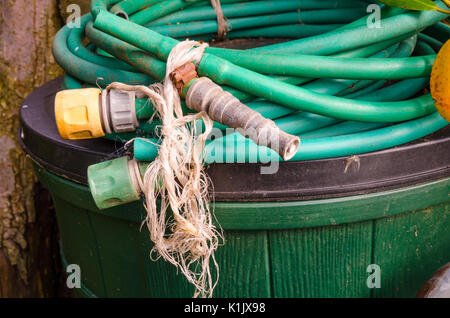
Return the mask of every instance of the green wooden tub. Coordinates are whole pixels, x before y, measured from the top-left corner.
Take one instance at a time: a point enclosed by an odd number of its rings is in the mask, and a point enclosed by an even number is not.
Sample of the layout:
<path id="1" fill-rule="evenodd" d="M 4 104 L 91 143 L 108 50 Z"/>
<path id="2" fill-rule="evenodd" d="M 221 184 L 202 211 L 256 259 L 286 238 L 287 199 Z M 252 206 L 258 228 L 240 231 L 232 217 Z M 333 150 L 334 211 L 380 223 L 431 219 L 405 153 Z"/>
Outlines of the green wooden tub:
<path id="1" fill-rule="evenodd" d="M 450 155 L 450 129 L 397 149 L 359 156 L 359 166 L 348 169 L 349 158 L 283 164 L 278 175 L 264 177 L 256 174 L 253 165 L 218 165 L 207 170 L 216 186 L 215 216 L 224 230 L 225 244 L 219 248 L 216 254 L 220 269 L 219 281 L 214 297 L 412 297 L 435 271 L 450 260 Z M 75 264 L 80 265 L 82 286 L 76 293 L 84 297 L 192 297 L 193 289 L 173 266 L 163 261 L 153 261 L 148 257 L 152 247 L 146 227 L 140 227 L 146 213 L 141 202 L 101 211 L 97 209 L 86 184 L 86 170 L 88 165 L 113 157 L 118 146 L 106 140 L 80 141 L 65 141 L 59 138 L 54 122 L 52 107 L 54 95 L 61 82 L 56 80 L 35 91 L 24 103 L 21 113 L 21 126 L 19 141 L 35 163 L 36 175 L 53 196 L 61 237 L 62 262 L 66 265 Z M 372 272 L 367 270 L 372 263 L 380 267 L 380 288 L 369 288 L 367 281 Z"/>

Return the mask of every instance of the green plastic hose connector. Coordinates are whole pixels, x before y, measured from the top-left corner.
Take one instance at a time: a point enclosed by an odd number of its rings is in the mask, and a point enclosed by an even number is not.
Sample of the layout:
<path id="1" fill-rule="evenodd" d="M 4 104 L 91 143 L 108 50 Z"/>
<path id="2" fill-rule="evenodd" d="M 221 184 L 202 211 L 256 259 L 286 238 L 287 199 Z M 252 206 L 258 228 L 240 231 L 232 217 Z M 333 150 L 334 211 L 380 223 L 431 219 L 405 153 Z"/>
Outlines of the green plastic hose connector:
<path id="1" fill-rule="evenodd" d="M 89 166 L 88 171 L 88 182 L 94 200 L 97 206 L 101 210 L 140 200 L 141 191 L 138 179 L 142 177 L 143 173 L 148 165 L 148 163 L 139 163 L 126 157 L 122 157 L 117 159 L 112 160 Z"/>

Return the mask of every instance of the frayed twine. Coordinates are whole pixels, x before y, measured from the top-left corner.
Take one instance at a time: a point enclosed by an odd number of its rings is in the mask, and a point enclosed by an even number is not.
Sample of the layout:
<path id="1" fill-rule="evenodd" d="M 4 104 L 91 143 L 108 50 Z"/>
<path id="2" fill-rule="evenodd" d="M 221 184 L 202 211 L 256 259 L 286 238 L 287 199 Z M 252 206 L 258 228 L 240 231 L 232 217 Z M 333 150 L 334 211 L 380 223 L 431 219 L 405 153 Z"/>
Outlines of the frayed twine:
<path id="1" fill-rule="evenodd" d="M 106 88 L 138 92 L 137 96 L 148 96 L 162 122 L 162 127 L 159 133 L 161 140 L 158 156 L 148 167 L 142 179 L 138 181 L 145 198 L 145 208 L 148 214 L 145 221 L 150 233 L 150 237 L 154 244 L 150 257 L 155 260 L 161 257 L 176 266 L 195 288 L 194 297 L 211 297 L 219 279 L 219 269 L 214 254 L 223 238 L 221 232 L 213 225 L 213 214 L 210 208 L 209 190 L 211 183 L 204 171 L 204 149 L 206 140 L 212 129 L 212 121 L 205 112 L 183 116 L 180 97 L 169 76 L 174 69 L 188 62 L 200 63 L 206 44 L 186 40 L 174 47 L 167 60 L 166 76 L 163 83 L 159 83 L 148 86 L 132 86 L 120 83 L 113 83 Z M 195 120 L 203 120 L 205 128 L 203 133 L 197 135 Z M 211 262 L 216 270 L 213 276 L 210 266 Z M 161 202 L 158 210 L 157 203 L 158 196 Z M 169 207 L 172 215 L 167 214 Z"/>

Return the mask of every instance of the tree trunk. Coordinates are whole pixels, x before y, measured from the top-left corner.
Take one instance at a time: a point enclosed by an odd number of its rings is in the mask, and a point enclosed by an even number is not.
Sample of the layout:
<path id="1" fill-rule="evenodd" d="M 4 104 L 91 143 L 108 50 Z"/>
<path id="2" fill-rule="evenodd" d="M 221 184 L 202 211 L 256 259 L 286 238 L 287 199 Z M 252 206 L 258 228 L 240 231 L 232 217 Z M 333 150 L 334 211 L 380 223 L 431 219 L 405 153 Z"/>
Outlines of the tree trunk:
<path id="1" fill-rule="evenodd" d="M 63 73 L 52 58 L 51 47 L 53 37 L 65 19 L 66 3 L 77 3 L 77 1 L 37 0 L 1 0 L 0 5 L 0 177 L 0 297 L 56 297 L 60 291 L 61 269 L 57 244 L 57 227 L 49 195 L 42 187 L 36 184 L 37 180 L 33 174 L 30 161 L 20 149 L 16 136 L 19 125 L 18 112 L 22 101 L 33 89 Z M 81 2 L 87 4 L 86 0 Z"/>

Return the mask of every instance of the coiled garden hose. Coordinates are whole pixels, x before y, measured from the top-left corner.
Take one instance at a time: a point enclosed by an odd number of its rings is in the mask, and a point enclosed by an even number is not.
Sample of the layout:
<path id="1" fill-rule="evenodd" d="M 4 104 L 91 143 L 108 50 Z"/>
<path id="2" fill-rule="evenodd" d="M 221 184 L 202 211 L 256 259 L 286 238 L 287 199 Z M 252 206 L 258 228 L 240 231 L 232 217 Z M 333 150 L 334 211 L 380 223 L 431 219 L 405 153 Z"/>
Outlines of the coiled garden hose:
<path id="1" fill-rule="evenodd" d="M 300 137 L 301 145 L 292 160 L 320 159 L 366 153 L 406 143 L 435 132 L 449 124 L 436 110 L 434 98 L 426 91 L 437 52 L 450 36 L 450 26 L 441 22 L 447 15 L 434 11 L 415 11 L 386 7 L 381 10 L 381 28 L 368 28 L 366 8 L 370 1 L 354 0 L 310 0 L 260 1 L 222 0 L 223 11 L 228 20 L 228 38 L 262 37 L 266 39 L 282 37 L 286 41 L 246 50 L 229 49 L 209 46 L 198 65 L 197 74 L 209 78 L 254 110 L 273 121 L 284 131 Z M 92 0 L 91 13 L 82 17 L 81 28 L 62 27 L 55 38 L 53 48 L 55 59 L 66 71 L 62 89 L 106 87 L 114 81 L 133 85 L 147 85 L 164 80 L 167 57 L 175 45 L 186 38 L 212 40 L 217 32 L 217 20 L 208 0 Z M 126 142 L 134 138 L 134 157 L 143 167 L 158 155 L 158 119 L 153 117 L 153 106 L 145 99 L 133 99 L 124 111 L 133 123 L 131 130 L 101 129 L 106 124 L 95 108 L 102 92 L 97 90 L 80 104 L 93 104 L 95 123 L 87 122 L 74 128 L 65 122 L 59 124 L 60 132 L 68 138 L 104 137 Z M 91 190 L 98 206 L 106 208 L 139 199 L 127 161 L 123 158 L 111 163 L 92 166 L 89 174 Z M 223 134 L 208 141 L 205 150 L 207 164 L 227 162 L 264 162 L 280 159 L 276 152 L 261 146 L 237 133 L 227 131 L 226 126 L 214 123 Z M 68 116 L 79 121 L 86 120 L 87 111 L 74 111 L 72 107 L 57 118 Z M 106 173 L 116 181 L 107 184 L 99 181 Z M 446 7 L 441 1 L 436 1 L 438 6 Z M 193 112 L 186 107 L 185 112 Z"/>

